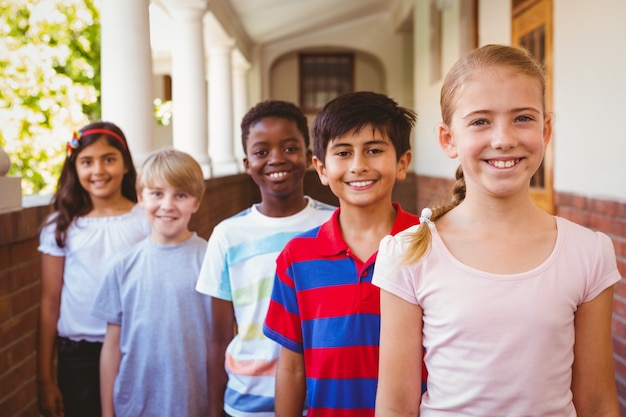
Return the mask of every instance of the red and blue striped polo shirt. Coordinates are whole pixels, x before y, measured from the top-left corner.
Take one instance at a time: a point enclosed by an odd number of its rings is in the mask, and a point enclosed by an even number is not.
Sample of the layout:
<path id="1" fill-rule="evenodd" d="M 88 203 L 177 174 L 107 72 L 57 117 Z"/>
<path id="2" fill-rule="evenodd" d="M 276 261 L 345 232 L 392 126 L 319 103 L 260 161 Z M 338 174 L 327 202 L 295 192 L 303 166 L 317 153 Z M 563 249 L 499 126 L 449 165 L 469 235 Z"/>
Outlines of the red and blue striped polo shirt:
<path id="1" fill-rule="evenodd" d="M 277 270 L 271 300 L 264 327 L 265 335 L 285 347 L 298 353 L 303 353 L 307 383 L 308 417 L 373 417 L 378 376 L 378 360 L 380 325 L 380 289 L 371 283 L 376 253 L 365 263 L 352 254 L 342 236 L 338 220 L 340 210 L 338 208 L 329 221 L 291 240 L 285 247 L 277 259 Z M 397 214 L 392 230 L 392 235 L 418 223 L 418 217 L 403 210 L 398 204 L 394 203 Z"/>

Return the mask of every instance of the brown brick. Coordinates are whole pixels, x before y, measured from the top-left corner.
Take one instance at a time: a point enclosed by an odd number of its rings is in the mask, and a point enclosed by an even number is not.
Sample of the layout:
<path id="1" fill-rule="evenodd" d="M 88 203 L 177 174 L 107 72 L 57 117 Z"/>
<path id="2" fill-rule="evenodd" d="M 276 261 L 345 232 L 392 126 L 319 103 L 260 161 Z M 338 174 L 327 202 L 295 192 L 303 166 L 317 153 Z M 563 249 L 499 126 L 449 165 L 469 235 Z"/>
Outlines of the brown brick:
<path id="1" fill-rule="evenodd" d="M 2 270 L 6 269 L 10 267 L 10 245 L 6 244 L 8 245 L 0 245 L 0 270 Z"/>
<path id="2" fill-rule="evenodd" d="M 0 297 L 0 323 L 2 323 L 8 320 L 9 320 L 12 315 L 12 311 L 11 306 L 12 305 L 11 298 L 8 296 L 2 296 L 4 297 Z M 1 349 L 1 344 L 0 347 Z"/>
<path id="3" fill-rule="evenodd" d="M 621 207 L 622 205 L 616 201 L 595 199 L 591 199 L 590 210 L 597 213 L 609 216 L 619 216 L 622 214 Z"/>
<path id="4" fill-rule="evenodd" d="M 614 337 L 613 340 L 613 347 L 614 355 L 620 358 L 620 360 L 626 364 L 626 341 L 623 339 Z M 624 374 L 625 380 L 626 382 L 626 374 Z"/>
<path id="5" fill-rule="evenodd" d="M 611 218 L 601 214 L 592 213 L 590 217 L 590 228 L 594 230 L 600 231 L 607 234 L 612 234 L 612 227 L 611 229 L 612 223 Z"/>
<path id="6" fill-rule="evenodd" d="M 34 308 L 18 316 L 14 316 L 9 320 L 3 323 L 0 323 L 0 338 L 5 344 L 5 341 L 14 342 L 22 338 L 27 334 L 36 330 L 38 319 L 38 308 Z"/>
<path id="7" fill-rule="evenodd" d="M 36 286 L 30 286 L 22 289 L 13 295 L 12 294 L 11 300 L 12 312 L 15 316 L 29 310 L 36 309 L 37 305 L 39 301 L 38 294 L 39 296 L 38 290 Z"/>
<path id="8" fill-rule="evenodd" d="M 619 358 L 615 358 L 614 364 L 615 370 L 615 374 L 621 376 L 626 377 L 626 358 L 617 357 Z"/>
<path id="9" fill-rule="evenodd" d="M 12 266 L 16 266 L 22 263 L 34 260 L 38 257 L 37 246 L 37 242 L 33 239 L 29 239 L 12 245 L 10 253 L 10 262 Z"/>
<path id="10" fill-rule="evenodd" d="M 588 203 L 587 198 L 582 196 L 566 193 L 556 193 L 555 198 L 555 203 L 560 206 L 568 206 L 580 210 L 588 210 Z"/>
<path id="11" fill-rule="evenodd" d="M 589 225 L 589 214 L 585 212 L 568 207 L 564 206 L 560 206 L 558 209 L 558 215 L 580 225 L 585 226 Z"/>
<path id="12" fill-rule="evenodd" d="M 622 279 L 616 283 L 614 287 L 614 293 L 615 295 L 620 297 L 625 300 L 626 300 L 626 279 Z M 623 318 L 626 319 L 626 317 Z"/>
<path id="13" fill-rule="evenodd" d="M 613 240 L 612 241 L 617 259 L 621 258 L 625 260 L 626 260 L 626 239 L 619 237 L 615 238 L 615 237 L 611 239 Z"/>
<path id="14" fill-rule="evenodd" d="M 614 314 L 626 319 L 626 299 L 619 296 L 614 297 L 613 306 L 613 310 Z"/>
<path id="15" fill-rule="evenodd" d="M 0 270 L 0 297 L 10 294 L 12 285 L 11 279 L 11 275 L 9 270 Z"/>

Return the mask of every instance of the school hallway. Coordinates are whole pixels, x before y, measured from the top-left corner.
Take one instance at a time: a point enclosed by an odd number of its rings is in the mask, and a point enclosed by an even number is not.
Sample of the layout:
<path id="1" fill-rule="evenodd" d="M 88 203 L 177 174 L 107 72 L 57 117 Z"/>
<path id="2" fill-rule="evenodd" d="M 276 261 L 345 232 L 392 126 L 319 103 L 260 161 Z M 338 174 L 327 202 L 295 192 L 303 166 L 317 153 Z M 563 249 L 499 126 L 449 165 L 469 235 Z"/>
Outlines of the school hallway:
<path id="1" fill-rule="evenodd" d="M 626 164 L 626 124 L 621 123 L 626 106 L 626 51 L 621 43 L 626 37 L 626 3 L 622 0 L 386 0 L 318 0 L 311 2 L 284 0 L 106 0 L 101 5 L 102 55 L 102 118 L 113 121 L 123 129 L 138 161 L 157 148 L 168 145 L 192 154 L 203 167 L 208 188 L 200 210 L 192 219 L 192 228 L 207 239 L 216 223 L 259 201 L 258 190 L 243 169 L 239 121 L 253 104 L 268 98 L 291 101 L 302 107 L 311 122 L 323 104 L 342 92 L 365 90 L 383 92 L 419 114 L 412 142 L 413 157 L 408 178 L 396 186 L 393 198 L 414 213 L 449 197 L 457 162 L 449 160 L 441 151 L 434 132 L 440 116 L 439 97 L 443 76 L 458 58 L 475 47 L 492 43 L 526 46 L 540 58 L 547 70 L 547 107 L 555 116 L 554 134 L 532 192 L 535 202 L 547 211 L 608 235 L 613 243 L 622 280 L 615 286 L 612 329 L 616 379 L 622 415 L 626 417 L 626 278 Z M 37 417 L 36 336 L 40 290 L 39 226 L 51 211 L 50 196 L 21 197 L 13 188 L 14 180 L 0 177 L 1 199 L 17 203 L 0 211 L 0 415 L 8 417 Z M 305 190 L 313 197 L 336 205 L 336 198 L 322 185 L 312 170 L 306 176 Z M 170 125 L 155 122 L 153 100 L 176 103 Z"/>

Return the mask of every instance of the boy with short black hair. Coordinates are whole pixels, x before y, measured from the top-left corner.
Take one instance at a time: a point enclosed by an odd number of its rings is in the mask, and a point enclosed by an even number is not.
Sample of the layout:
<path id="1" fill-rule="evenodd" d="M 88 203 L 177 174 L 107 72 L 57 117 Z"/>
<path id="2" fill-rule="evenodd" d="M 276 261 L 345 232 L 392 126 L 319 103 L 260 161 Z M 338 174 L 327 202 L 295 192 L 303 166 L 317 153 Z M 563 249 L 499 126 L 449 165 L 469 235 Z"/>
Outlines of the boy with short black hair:
<path id="1" fill-rule="evenodd" d="M 206 241 L 188 229 L 189 219 L 199 208 L 205 189 L 203 174 L 200 165 L 188 154 L 170 148 L 152 153 L 144 163 L 138 178 L 138 198 L 151 227 L 151 235 L 114 260 L 108 269 L 91 313 L 108 322 L 100 360 L 102 417 L 147 416 L 206 416 L 208 408 L 208 379 L 207 375 L 209 304 L 206 298 L 195 292 L 194 287 L 207 245 Z"/>
<path id="2" fill-rule="evenodd" d="M 276 411 L 279 416 L 299 416 L 306 396 L 309 404 L 308 417 L 342 416 L 347 417 L 373 417 L 378 374 L 378 354 L 380 323 L 379 289 L 371 284 L 373 269 L 380 240 L 386 235 L 395 234 L 419 222 L 417 216 L 404 212 L 398 204 L 391 201 L 395 181 L 404 179 L 411 161 L 410 134 L 416 119 L 415 112 L 401 107 L 386 95 L 369 92 L 356 92 L 343 95 L 327 103 L 313 123 L 314 152 L 313 163 L 321 180 L 339 198 L 340 206 L 328 222 L 291 240 L 278 257 L 273 293 L 264 327 L 265 335 L 282 345 L 277 374 L 276 397 Z"/>
<path id="3" fill-rule="evenodd" d="M 261 202 L 219 223 L 212 232 L 196 288 L 200 292 L 210 295 L 212 320 L 210 330 L 211 349 L 209 364 L 210 383 L 209 387 L 210 417 L 221 417 L 223 413 L 232 417 L 273 416 L 276 365 L 281 347 L 261 333 L 272 289 L 276 257 L 289 239 L 326 221 L 336 209 L 304 195 L 304 175 L 311 161 L 307 120 L 299 108 L 292 103 L 278 100 L 268 100 L 257 104 L 242 119 L 242 143 L 245 153 L 244 164 L 246 171 L 258 186 L 261 194 Z"/>

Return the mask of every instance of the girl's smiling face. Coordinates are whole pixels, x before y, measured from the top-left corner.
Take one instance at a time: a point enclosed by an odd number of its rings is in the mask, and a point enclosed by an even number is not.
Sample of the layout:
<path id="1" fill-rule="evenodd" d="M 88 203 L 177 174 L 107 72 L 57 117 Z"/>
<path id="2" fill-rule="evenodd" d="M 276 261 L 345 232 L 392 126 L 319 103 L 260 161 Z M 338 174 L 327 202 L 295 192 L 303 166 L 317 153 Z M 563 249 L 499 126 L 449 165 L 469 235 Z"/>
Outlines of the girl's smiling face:
<path id="1" fill-rule="evenodd" d="M 116 148 L 110 145 L 105 138 L 101 138 L 91 144 L 80 151 L 76 158 L 76 171 L 80 184 L 90 196 L 91 200 L 107 200 L 112 198 L 116 198 L 122 195 L 121 187 L 124 176 L 128 171 L 122 153 Z"/>
<path id="2" fill-rule="evenodd" d="M 450 158 L 458 157 L 463 169 L 468 192 L 475 189 L 485 196 L 505 197 L 519 192 L 528 193 L 532 175 L 536 172 L 542 161 L 545 148 L 551 138 L 552 126 L 551 116 L 544 114 L 542 93 L 540 84 L 535 78 L 505 66 L 493 66 L 474 71 L 456 94 L 456 100 L 450 124 L 441 124 L 439 128 L 439 139 L 441 147 Z"/>

